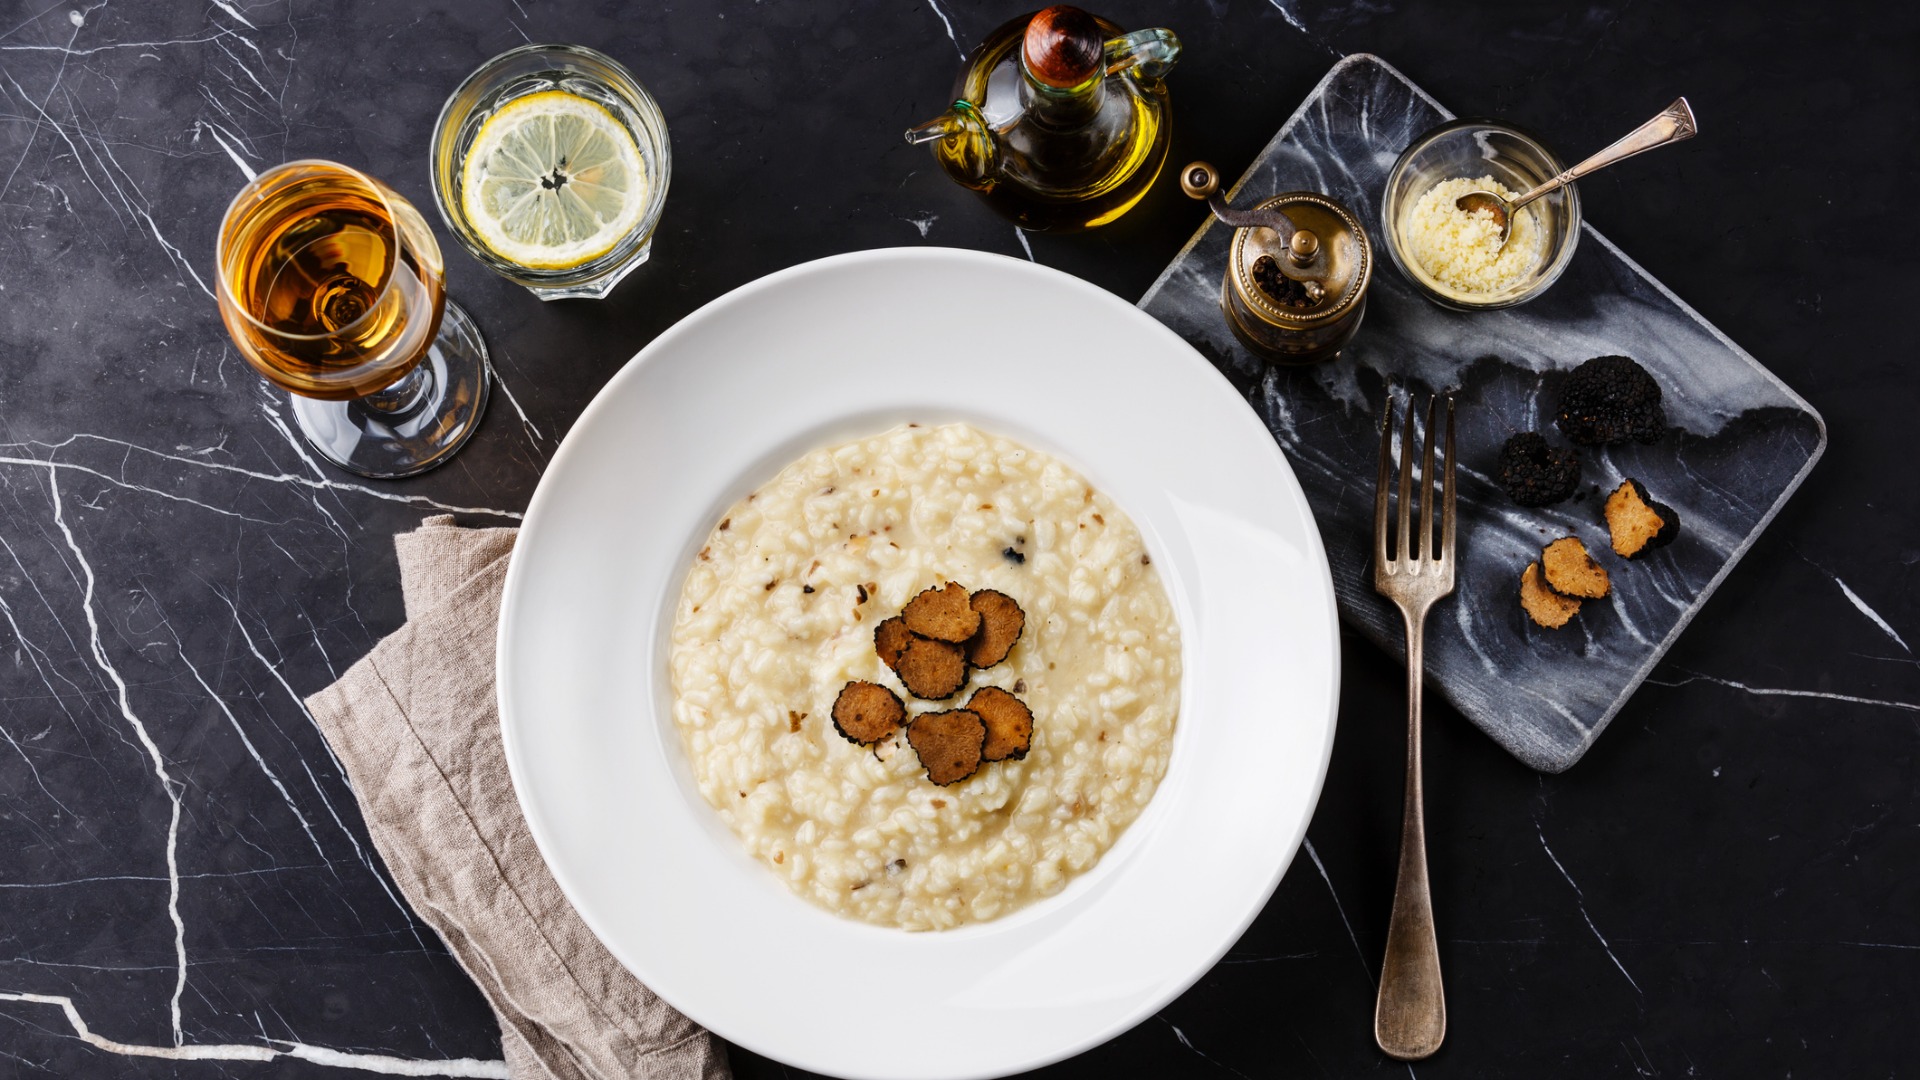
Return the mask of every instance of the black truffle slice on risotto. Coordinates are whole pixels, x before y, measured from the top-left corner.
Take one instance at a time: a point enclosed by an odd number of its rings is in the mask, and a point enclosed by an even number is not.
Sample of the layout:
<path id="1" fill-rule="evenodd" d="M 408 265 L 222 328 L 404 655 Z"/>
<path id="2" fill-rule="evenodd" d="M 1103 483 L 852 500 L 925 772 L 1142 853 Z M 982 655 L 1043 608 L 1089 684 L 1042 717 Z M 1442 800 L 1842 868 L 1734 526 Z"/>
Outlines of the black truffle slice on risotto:
<path id="1" fill-rule="evenodd" d="M 997 687 L 982 687 L 970 697 L 964 708 L 979 715 L 986 725 L 987 735 L 982 751 L 983 758 L 988 762 L 1024 758 L 1031 746 L 1034 723 L 1033 713 L 1018 697 Z"/>
<path id="2" fill-rule="evenodd" d="M 979 628 L 980 616 L 969 605 L 969 597 L 965 588 L 955 582 L 949 581 L 942 586 L 925 590 L 917 595 L 903 608 L 901 615 L 909 629 L 921 636 L 954 643 L 965 642 Z"/>
<path id="3" fill-rule="evenodd" d="M 1679 515 L 1670 507 L 1654 501 L 1641 483 L 1629 477 L 1607 497 L 1603 513 L 1609 529 L 1612 548 L 1620 556 L 1633 559 L 1672 542 L 1679 532 Z"/>
<path id="4" fill-rule="evenodd" d="M 965 708 L 924 714 L 914 719 L 907 729 L 907 738 L 926 769 L 929 780 L 938 786 L 947 786 L 968 778 L 978 771 L 983 761 L 982 751 L 987 735 L 986 724 L 979 715 Z"/>
<path id="5" fill-rule="evenodd" d="M 888 668 L 898 673 L 902 655 L 915 636 L 901 617 L 895 616 L 884 620 L 875 627 L 874 637 L 876 653 Z"/>
<path id="6" fill-rule="evenodd" d="M 960 645 L 930 638 L 914 637 L 901 653 L 896 670 L 904 685 L 917 697 L 929 700 L 943 700 L 956 694 L 967 680 L 968 670 L 964 652 Z"/>
<path id="7" fill-rule="evenodd" d="M 967 657 L 972 666 L 989 669 L 1003 661 L 1024 632 L 1025 612 L 1012 598 L 995 590 L 983 589 L 972 593 L 968 605 L 981 616 L 980 628 L 966 642 Z"/>
<path id="8" fill-rule="evenodd" d="M 869 745 L 887 737 L 906 720 L 905 705 L 891 690 L 870 682 L 850 681 L 843 687 L 832 706 L 831 715 L 835 727 L 843 737 L 856 744 Z"/>

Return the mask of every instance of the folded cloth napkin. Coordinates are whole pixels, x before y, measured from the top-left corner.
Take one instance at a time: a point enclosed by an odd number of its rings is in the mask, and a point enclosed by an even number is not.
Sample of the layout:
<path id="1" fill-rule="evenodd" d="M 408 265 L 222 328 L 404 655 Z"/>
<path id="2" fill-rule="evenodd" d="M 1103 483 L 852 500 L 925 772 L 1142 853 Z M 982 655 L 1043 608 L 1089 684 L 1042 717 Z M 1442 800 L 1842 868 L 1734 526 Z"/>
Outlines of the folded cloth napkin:
<path id="1" fill-rule="evenodd" d="M 522 817 L 504 758 L 495 693 L 494 646 L 504 581 L 517 529 L 461 529 L 443 515 L 396 539 L 407 622 L 327 689 L 308 699 L 309 709 L 347 771 L 375 845 L 413 909 L 438 933 L 487 998 L 499 1019 L 508 1071 L 513 1080 L 612 1080 L 616 1078 L 728 1079 L 730 1071 L 720 1042 L 653 994 L 614 959 L 574 911 L 552 877 Z"/>

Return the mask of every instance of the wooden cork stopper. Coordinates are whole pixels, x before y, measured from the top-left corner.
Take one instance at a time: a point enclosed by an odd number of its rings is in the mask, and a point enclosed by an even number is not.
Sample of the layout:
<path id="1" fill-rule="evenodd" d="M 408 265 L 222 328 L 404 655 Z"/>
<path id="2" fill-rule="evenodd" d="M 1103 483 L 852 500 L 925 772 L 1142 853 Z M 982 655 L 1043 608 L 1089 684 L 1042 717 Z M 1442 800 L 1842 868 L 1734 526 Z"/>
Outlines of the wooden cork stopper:
<path id="1" fill-rule="evenodd" d="M 1093 17 L 1080 9 L 1066 5 L 1056 5 L 1036 13 L 1029 22 L 1024 36 L 1023 58 L 1028 71 L 1043 84 L 1060 89 L 1070 88 L 1084 83 L 1102 68 L 1104 35 Z"/>

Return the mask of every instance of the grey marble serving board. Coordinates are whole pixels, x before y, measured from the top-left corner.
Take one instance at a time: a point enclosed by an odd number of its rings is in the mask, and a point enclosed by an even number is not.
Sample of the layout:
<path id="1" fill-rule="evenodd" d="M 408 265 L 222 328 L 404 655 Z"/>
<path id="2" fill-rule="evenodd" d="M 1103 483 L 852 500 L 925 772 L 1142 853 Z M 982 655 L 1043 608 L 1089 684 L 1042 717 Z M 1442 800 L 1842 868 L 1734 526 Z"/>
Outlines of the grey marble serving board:
<path id="1" fill-rule="evenodd" d="M 1381 409 L 1389 384 L 1423 402 L 1433 390 L 1456 389 L 1460 559 L 1455 595 L 1435 606 L 1426 626 L 1428 682 L 1497 742 L 1536 770 L 1561 772 L 1580 758 L 1811 469 L 1826 446 L 1825 424 L 1805 401 L 1588 225 L 1571 265 L 1546 295 L 1516 309 L 1466 314 L 1441 309 L 1418 294 L 1386 257 L 1378 206 L 1388 170 L 1412 138 L 1453 115 L 1387 62 L 1357 53 L 1337 63 L 1244 174 L 1232 192 L 1238 204 L 1293 190 L 1323 191 L 1352 208 L 1375 239 L 1376 265 L 1363 327 L 1338 360 L 1306 368 L 1273 367 L 1231 335 L 1218 303 L 1232 229 L 1208 221 L 1150 289 L 1140 305 L 1198 347 L 1242 390 L 1287 454 L 1320 524 L 1343 617 L 1391 654 L 1405 657 L 1401 617 L 1372 588 L 1372 512 Z M 1581 496 L 1552 508 L 1519 509 L 1492 476 L 1499 448 L 1514 431 L 1541 430 L 1563 445 L 1550 424 L 1564 372 L 1586 359 L 1607 353 L 1634 356 L 1661 382 L 1671 431 L 1659 443 L 1586 451 Z M 1565 629 L 1545 631 L 1524 617 L 1517 600 L 1518 577 L 1548 539 L 1578 535 L 1612 573 L 1613 597 L 1591 602 Z M 1612 556 L 1600 512 L 1604 494 L 1630 475 L 1679 512 L 1683 528 L 1675 543 L 1633 563 Z"/>

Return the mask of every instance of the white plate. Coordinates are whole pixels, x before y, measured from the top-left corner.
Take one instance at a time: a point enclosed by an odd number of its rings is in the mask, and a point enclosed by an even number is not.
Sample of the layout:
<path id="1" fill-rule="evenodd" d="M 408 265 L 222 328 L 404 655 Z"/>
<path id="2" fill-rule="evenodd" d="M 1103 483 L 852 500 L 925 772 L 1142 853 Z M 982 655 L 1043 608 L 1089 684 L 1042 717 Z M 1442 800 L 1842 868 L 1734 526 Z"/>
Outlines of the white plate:
<path id="1" fill-rule="evenodd" d="M 1335 600 L 1321 541 L 1299 485 L 1266 429 L 1221 376 L 1175 334 L 1121 299 L 1061 272 L 998 256 L 947 249 L 894 249 L 837 256 L 776 273 L 717 299 L 660 336 L 610 381 L 569 432 L 534 495 L 507 578 L 497 659 L 505 752 L 530 828 L 562 889 L 616 958 L 665 999 L 724 1038 L 782 1062 L 831 1075 L 908 1080 L 1002 1075 L 1059 1060 L 1127 1030 L 1180 993 L 1216 962 L 1260 910 L 1300 845 L 1325 773 L 1338 698 Z M 997 921 L 915 935 L 841 919 L 796 897 L 748 856 L 697 792 L 670 716 L 666 655 L 672 609 L 691 559 L 721 512 L 807 449 L 908 421 L 962 420 L 1025 441 L 1076 466 L 1136 521 L 1172 598 L 1183 635 L 1181 707 L 1167 773 L 1150 805 L 1096 866 L 1057 895 Z"/>

